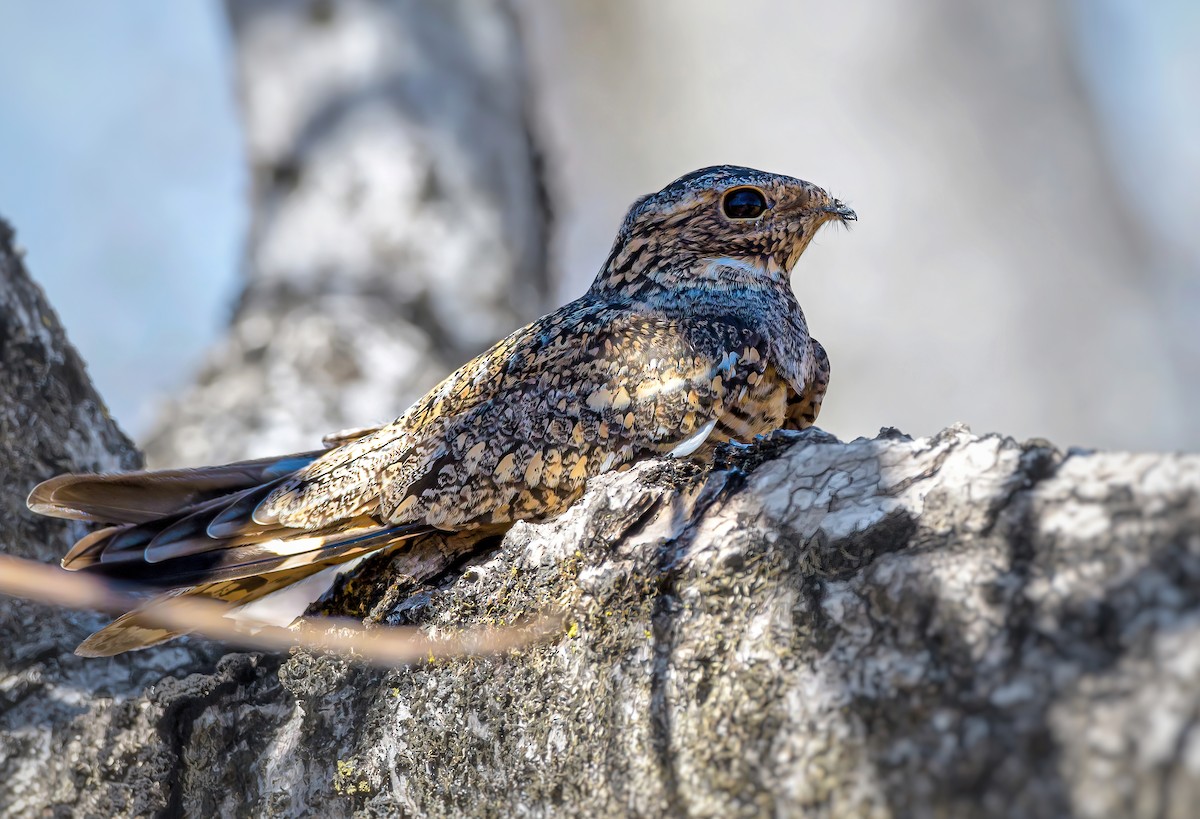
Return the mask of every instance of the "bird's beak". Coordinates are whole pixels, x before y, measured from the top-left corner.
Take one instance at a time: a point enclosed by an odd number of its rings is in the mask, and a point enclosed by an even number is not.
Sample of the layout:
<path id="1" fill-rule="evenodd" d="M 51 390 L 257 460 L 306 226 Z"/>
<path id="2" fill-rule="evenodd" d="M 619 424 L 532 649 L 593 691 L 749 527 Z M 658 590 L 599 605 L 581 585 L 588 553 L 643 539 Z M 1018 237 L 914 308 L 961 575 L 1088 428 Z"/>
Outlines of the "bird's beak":
<path id="1" fill-rule="evenodd" d="M 843 223 L 857 220 L 857 216 L 854 211 L 839 200 L 833 199 L 830 205 L 825 206 L 819 209 L 822 212 L 830 214 L 831 217 L 839 220 Z"/>

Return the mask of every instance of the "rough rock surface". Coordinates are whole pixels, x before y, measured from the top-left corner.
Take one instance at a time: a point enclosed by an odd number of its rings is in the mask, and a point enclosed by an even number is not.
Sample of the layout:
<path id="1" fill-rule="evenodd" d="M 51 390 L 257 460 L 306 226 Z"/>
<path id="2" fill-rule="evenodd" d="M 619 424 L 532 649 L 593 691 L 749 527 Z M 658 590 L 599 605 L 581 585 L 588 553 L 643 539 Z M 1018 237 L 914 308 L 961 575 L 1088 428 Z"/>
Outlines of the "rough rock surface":
<path id="1" fill-rule="evenodd" d="M 155 804 L 156 790 L 125 788 L 116 773 L 131 763 L 134 750 L 114 748 L 118 729 L 108 738 L 105 732 L 121 714 L 112 697 L 125 698 L 183 665 L 205 669 L 206 646 L 200 643 L 148 653 L 113 664 L 93 664 L 70 653 L 74 643 L 106 621 L 92 613 L 56 610 L 26 601 L 0 598 L 0 815 L 27 815 L 47 806 L 90 807 L 97 812 L 137 812 L 134 806 Z M 25 271 L 9 225 L 0 221 L 0 552 L 49 562 L 57 560 L 84 531 L 81 524 L 38 517 L 25 509 L 25 495 L 38 482 L 63 471 L 132 469 L 140 465 L 140 456 L 106 412 L 76 351 L 69 345 L 56 315 Z M 92 793 L 89 783 L 104 780 L 105 786 Z"/>
<path id="2" fill-rule="evenodd" d="M 919 441 L 885 429 L 876 439 L 841 443 L 817 430 L 778 436 L 725 456 L 714 471 L 674 461 L 650 462 L 597 481 L 583 500 L 554 522 L 519 525 L 494 549 L 458 563 L 405 552 L 369 561 L 321 607 L 447 631 L 561 606 L 568 618 L 561 639 L 497 658 L 441 661 L 385 671 L 296 651 L 289 659 L 233 652 L 218 660 L 213 646 L 194 640 L 111 660 L 84 661 L 69 655 L 80 629 L 74 618 L 10 600 L 0 603 L 7 639 L 0 652 L 0 812 L 117 815 L 528 815 L 1107 816 L 1186 817 L 1200 796 L 1200 456 L 1071 453 L 956 428 Z M 27 480 L 64 466 L 130 464 L 129 449 L 98 411 L 84 379 L 63 399 L 36 367 L 5 370 L 41 388 L 8 387 L 3 413 L 39 413 L 45 396 L 68 422 L 47 429 L 97 439 L 5 476 L 5 507 L 17 508 Z M 39 338 L 25 353 L 30 362 L 65 353 L 43 304 L 6 300 L 6 353 L 15 337 Z M 19 534 L 61 549 L 62 535 L 27 529 Z M 5 428 L 3 446 L 23 437 L 30 421 Z M 11 540 L 8 551 L 45 554 Z"/>
<path id="3" fill-rule="evenodd" d="M 298 655 L 278 671 L 295 704 L 285 715 L 257 704 L 251 712 L 278 722 L 257 759 L 261 787 L 241 796 L 288 811 L 514 815 L 581 811 L 587 815 L 791 815 L 1188 816 L 1200 795 L 1200 736 L 1193 730 L 1200 712 L 1200 456 L 1060 453 L 1045 445 L 950 429 L 932 439 L 910 440 L 895 432 L 843 444 L 814 431 L 763 443 L 735 468 L 695 477 L 683 464 L 654 463 L 599 481 L 585 500 L 553 524 L 517 526 L 498 552 L 467 569 L 455 583 L 396 606 L 394 616 L 450 628 L 465 622 L 496 622 L 557 602 L 569 611 L 569 631 L 560 642 L 499 660 L 449 662 L 391 672 L 363 671 Z M 216 752 L 198 765 L 214 783 L 233 768 Z M 279 755 L 305 737 L 321 737 L 305 754 Z M 224 742 L 238 735 L 234 720 L 225 719 Z"/>

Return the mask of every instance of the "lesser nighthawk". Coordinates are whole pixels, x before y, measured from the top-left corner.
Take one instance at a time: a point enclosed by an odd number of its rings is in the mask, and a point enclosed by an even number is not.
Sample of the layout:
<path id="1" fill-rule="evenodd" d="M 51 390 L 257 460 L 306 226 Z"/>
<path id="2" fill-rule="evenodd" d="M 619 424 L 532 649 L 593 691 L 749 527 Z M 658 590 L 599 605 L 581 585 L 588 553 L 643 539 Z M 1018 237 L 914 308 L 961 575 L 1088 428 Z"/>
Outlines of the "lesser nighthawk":
<path id="1" fill-rule="evenodd" d="M 819 412 L 830 372 L 825 350 L 811 336 L 789 282 L 790 272 L 821 225 L 856 219 L 852 210 L 809 182 L 737 166 L 715 166 L 691 173 L 632 204 L 595 282 L 583 296 L 505 338 L 453 373 L 390 424 L 332 435 L 322 450 L 213 467 L 110 475 L 63 475 L 39 485 L 29 497 L 29 508 L 42 514 L 108 524 L 79 541 L 62 560 L 63 567 L 139 583 L 169 594 L 198 594 L 239 604 L 263 596 L 323 568 L 430 531 L 502 531 L 517 520 L 541 520 L 558 514 L 580 497 L 588 479 L 655 455 L 710 457 L 717 444 L 775 430 L 810 426 Z M 80 653 L 106 655 L 158 642 L 174 634 L 142 625 L 134 611 L 87 640 Z"/>

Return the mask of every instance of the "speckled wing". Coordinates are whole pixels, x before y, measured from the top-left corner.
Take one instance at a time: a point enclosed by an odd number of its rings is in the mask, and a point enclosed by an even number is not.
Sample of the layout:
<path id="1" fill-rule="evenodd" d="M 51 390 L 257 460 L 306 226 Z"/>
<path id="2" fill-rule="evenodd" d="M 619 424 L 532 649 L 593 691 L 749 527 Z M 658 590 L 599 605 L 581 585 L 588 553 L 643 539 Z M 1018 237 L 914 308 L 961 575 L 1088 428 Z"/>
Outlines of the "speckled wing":
<path id="1" fill-rule="evenodd" d="M 748 384 L 761 392 L 768 348 L 761 334 L 729 317 L 681 317 L 631 312 L 625 306 L 582 299 L 509 336 L 485 354 L 463 366 L 390 425 L 339 433 L 332 449 L 206 468 L 105 475 L 61 475 L 33 489 L 29 506 L 40 513 L 110 524 L 83 537 L 62 560 L 65 568 L 93 572 L 163 590 L 199 586 L 276 573 L 293 577 L 317 563 L 339 562 L 433 530 L 475 529 L 556 515 L 580 495 L 587 479 L 646 455 L 687 451 L 702 444 L 714 424 L 734 404 L 744 417 L 761 415 L 746 398 Z M 242 599 L 251 591 L 237 583 L 220 589 Z M 211 597 L 212 587 L 194 592 Z"/>
<path id="2" fill-rule="evenodd" d="M 810 339 L 809 346 L 813 362 L 812 375 L 804 386 L 803 391 L 799 392 L 789 387 L 788 393 L 786 417 L 784 427 L 790 429 L 804 429 L 813 425 L 818 417 L 828 385 L 830 376 L 830 365 L 827 353 L 821 344 L 814 339 Z"/>
<path id="3" fill-rule="evenodd" d="M 641 313 L 584 298 L 510 336 L 448 378 L 396 422 L 322 457 L 275 490 L 254 513 L 255 520 L 264 525 L 323 527 L 338 519 L 370 514 L 392 527 L 422 523 L 442 529 L 469 528 L 556 515 L 581 494 L 587 478 L 621 467 L 636 457 L 669 452 L 705 431 L 766 367 L 766 343 L 759 333 L 733 319 L 672 317 Z"/>

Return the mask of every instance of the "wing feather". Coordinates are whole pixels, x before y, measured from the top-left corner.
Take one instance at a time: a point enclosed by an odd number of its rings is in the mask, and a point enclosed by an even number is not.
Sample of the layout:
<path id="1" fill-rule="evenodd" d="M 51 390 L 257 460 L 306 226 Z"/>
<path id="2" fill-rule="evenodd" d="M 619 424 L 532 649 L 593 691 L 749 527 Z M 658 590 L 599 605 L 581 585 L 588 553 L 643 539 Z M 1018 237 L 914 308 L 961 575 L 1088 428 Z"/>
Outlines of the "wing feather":
<path id="1" fill-rule="evenodd" d="M 456 371 L 391 424 L 341 432 L 328 439 L 332 449 L 206 468 L 93 476 L 67 475 L 43 483 L 31 492 L 29 506 L 42 514 L 112 524 L 79 540 L 62 564 L 173 593 L 238 596 L 283 587 L 319 569 L 433 531 L 503 530 L 516 519 L 540 519 L 559 513 L 581 494 L 587 479 L 649 454 L 687 454 L 711 444 L 710 434 L 732 395 L 741 394 L 765 371 L 768 350 L 761 334 L 737 321 L 647 314 L 585 297 L 515 333 Z M 114 653 L 174 636 L 140 621 L 135 611 L 80 646 L 85 653 Z"/>
<path id="2" fill-rule="evenodd" d="M 30 494 L 26 505 L 36 513 L 53 517 L 107 523 L 145 523 L 236 491 L 256 486 L 297 470 L 315 460 L 323 452 L 309 452 L 283 458 L 266 458 L 213 467 L 103 474 L 70 474 L 58 476 L 39 484 Z"/>

